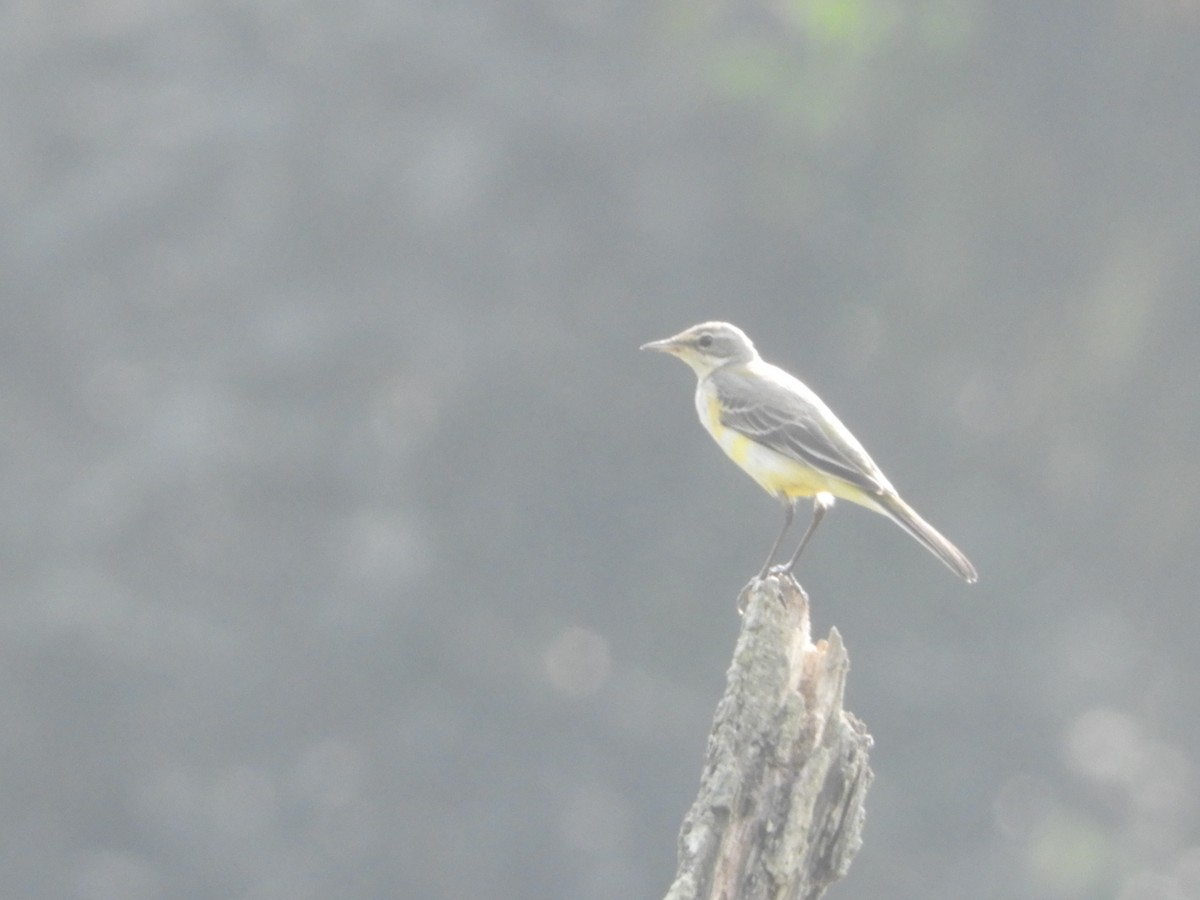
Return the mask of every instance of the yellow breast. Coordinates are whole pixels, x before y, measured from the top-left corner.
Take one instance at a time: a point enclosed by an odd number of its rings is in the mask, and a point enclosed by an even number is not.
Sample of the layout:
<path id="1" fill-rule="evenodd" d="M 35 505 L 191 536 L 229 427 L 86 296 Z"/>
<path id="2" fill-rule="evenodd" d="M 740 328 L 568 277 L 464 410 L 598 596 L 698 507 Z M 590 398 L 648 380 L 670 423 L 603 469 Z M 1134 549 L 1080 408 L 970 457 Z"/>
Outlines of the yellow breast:
<path id="1" fill-rule="evenodd" d="M 832 479 L 803 462 L 784 455 L 751 439 L 721 423 L 720 407 L 715 391 L 702 383 L 697 392 L 697 410 L 702 423 L 725 453 L 772 496 L 807 497 L 823 491 L 843 496 L 841 480 Z"/>

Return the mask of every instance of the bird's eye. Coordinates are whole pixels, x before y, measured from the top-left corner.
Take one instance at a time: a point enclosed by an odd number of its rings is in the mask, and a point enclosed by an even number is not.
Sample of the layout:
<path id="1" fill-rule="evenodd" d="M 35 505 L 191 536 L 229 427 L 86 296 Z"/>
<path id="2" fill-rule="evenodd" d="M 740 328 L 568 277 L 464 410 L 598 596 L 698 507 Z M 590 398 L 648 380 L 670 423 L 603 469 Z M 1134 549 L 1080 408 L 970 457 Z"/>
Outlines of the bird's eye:
<path id="1" fill-rule="evenodd" d="M 713 344 L 713 338 L 711 334 L 705 333 L 698 338 L 698 346 L 707 349 Z"/>

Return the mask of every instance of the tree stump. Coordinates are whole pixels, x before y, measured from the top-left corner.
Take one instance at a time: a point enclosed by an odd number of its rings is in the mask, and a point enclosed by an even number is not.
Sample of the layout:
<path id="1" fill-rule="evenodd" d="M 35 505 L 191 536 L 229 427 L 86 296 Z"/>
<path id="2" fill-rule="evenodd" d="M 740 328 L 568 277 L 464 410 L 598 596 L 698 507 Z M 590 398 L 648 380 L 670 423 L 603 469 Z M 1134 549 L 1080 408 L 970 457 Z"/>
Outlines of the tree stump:
<path id="1" fill-rule="evenodd" d="M 748 600 L 724 695 L 716 711 L 698 797 L 685 818 L 679 839 L 679 872 L 665 900 L 811 900 L 844 875 L 861 844 L 865 795 L 873 775 L 867 761 L 872 740 L 860 721 L 842 708 L 848 657 L 837 629 L 817 644 L 812 643 L 807 595 L 792 577 L 772 575 L 747 585 Z"/>

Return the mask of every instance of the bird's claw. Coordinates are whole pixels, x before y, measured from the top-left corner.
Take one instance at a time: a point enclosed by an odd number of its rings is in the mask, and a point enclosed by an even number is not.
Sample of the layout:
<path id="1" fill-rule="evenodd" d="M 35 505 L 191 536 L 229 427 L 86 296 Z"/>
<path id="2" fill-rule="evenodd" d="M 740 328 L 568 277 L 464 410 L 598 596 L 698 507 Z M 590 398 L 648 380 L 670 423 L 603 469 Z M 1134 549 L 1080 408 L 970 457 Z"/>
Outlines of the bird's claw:
<path id="1" fill-rule="evenodd" d="M 736 605 L 736 610 L 739 616 L 744 616 L 748 605 L 749 595 L 752 587 L 756 585 L 760 579 L 756 578 L 745 585 L 739 594 Z"/>
<path id="2" fill-rule="evenodd" d="M 799 584 L 793 569 L 790 564 L 778 564 L 768 569 L 768 576 L 773 576 L 782 579 L 786 579 L 795 585 Z"/>

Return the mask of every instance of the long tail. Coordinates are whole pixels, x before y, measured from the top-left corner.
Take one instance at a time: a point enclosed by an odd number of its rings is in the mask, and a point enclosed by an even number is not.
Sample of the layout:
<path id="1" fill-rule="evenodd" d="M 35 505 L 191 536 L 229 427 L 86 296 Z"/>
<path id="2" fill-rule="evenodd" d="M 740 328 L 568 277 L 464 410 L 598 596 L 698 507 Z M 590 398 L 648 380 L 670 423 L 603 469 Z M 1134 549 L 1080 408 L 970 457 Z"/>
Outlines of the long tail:
<path id="1" fill-rule="evenodd" d="M 977 581 L 977 572 L 967 557 L 948 540 L 922 518 L 896 494 L 886 494 L 876 498 L 883 512 L 939 559 L 949 568 L 970 584 Z"/>

